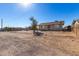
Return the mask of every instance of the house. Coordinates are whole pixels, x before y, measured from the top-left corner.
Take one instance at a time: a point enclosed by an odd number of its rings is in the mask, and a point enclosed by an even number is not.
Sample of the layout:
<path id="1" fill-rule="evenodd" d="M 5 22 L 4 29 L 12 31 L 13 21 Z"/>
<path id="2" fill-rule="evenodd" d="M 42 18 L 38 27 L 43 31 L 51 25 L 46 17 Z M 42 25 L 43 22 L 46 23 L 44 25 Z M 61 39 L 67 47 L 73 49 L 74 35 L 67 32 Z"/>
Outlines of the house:
<path id="1" fill-rule="evenodd" d="M 39 26 L 39 30 L 63 30 L 64 21 L 57 21 L 53 22 L 41 23 Z"/>
<path id="2" fill-rule="evenodd" d="M 78 30 L 79 30 L 79 19 L 75 20 L 73 20 L 72 25 L 72 29 L 74 32 Z"/>

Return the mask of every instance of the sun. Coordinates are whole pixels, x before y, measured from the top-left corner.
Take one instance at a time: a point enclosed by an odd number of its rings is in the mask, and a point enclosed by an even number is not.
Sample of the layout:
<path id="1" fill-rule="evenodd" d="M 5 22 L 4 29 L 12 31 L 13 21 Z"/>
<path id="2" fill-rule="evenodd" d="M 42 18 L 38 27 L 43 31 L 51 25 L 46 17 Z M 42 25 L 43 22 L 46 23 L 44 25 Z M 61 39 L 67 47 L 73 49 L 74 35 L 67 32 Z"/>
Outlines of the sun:
<path id="1" fill-rule="evenodd" d="M 29 2 L 31 1 L 23 0 L 21 4 L 23 7 L 27 7 L 31 5 L 33 3 Z"/>
<path id="2" fill-rule="evenodd" d="M 31 5 L 31 3 L 27 3 L 25 2 L 20 4 L 25 7 L 26 7 L 30 5 Z"/>

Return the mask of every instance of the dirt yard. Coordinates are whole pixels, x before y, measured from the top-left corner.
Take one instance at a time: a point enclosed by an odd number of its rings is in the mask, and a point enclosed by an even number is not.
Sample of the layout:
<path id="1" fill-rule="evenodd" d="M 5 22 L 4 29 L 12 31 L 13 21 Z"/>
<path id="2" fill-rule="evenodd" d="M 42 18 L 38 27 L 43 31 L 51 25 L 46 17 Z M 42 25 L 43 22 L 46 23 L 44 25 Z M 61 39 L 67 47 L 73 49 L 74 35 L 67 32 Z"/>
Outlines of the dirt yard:
<path id="1" fill-rule="evenodd" d="M 76 55 L 76 56 L 78 55 L 79 57 L 79 38 L 77 34 L 77 38 L 75 34 L 76 33 L 68 32 L 58 32 L 50 31 L 42 32 L 45 34 L 42 36 L 33 36 L 32 31 L 22 31 L 18 32 L 0 32 L 0 56 L 69 56 L 73 55 L 72 56 Z"/>

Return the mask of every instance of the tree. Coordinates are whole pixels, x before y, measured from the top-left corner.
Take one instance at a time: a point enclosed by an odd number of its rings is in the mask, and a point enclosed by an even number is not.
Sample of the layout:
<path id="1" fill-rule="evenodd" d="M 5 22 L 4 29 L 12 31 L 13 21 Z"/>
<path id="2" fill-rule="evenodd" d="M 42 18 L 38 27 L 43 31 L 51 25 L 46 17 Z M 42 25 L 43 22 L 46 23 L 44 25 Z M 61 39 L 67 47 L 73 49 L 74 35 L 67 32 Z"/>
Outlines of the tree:
<path id="1" fill-rule="evenodd" d="M 12 29 L 8 27 L 6 27 L 5 26 L 4 31 L 11 31 Z"/>
<path id="2" fill-rule="evenodd" d="M 30 19 L 32 22 L 32 27 L 33 33 L 34 35 L 37 29 L 37 23 L 36 19 L 33 18 L 35 17 L 31 17 Z"/>

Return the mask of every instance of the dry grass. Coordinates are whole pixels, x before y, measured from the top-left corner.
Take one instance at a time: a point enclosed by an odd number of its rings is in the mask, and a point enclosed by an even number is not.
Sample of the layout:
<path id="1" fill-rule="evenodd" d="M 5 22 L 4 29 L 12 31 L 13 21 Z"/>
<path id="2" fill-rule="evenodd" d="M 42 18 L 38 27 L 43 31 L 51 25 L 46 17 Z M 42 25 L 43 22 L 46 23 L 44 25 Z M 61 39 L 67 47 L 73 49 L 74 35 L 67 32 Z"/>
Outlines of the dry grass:
<path id="1" fill-rule="evenodd" d="M 30 31 L 25 31 L 27 32 L 22 31 L 20 32 L 0 32 L 0 55 L 4 56 L 2 55 L 9 56 L 7 55 L 11 56 L 15 56 L 13 55 L 17 56 L 21 55 L 22 56 L 28 56 L 26 55 L 33 56 L 31 55 L 35 56 L 37 55 L 41 56 L 39 55 L 44 56 L 49 56 L 60 55 L 64 56 L 63 55 L 67 56 L 65 55 L 79 55 L 79 38 L 74 36 L 76 35 L 75 34 L 71 32 L 56 32 L 50 31 L 42 32 L 45 34 L 42 36 L 33 36 L 32 32 Z"/>

